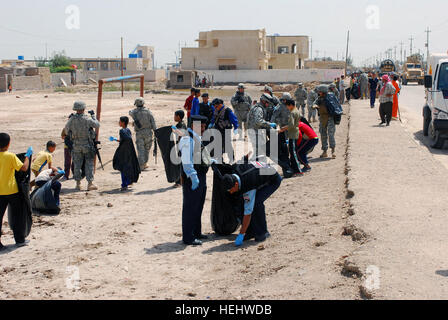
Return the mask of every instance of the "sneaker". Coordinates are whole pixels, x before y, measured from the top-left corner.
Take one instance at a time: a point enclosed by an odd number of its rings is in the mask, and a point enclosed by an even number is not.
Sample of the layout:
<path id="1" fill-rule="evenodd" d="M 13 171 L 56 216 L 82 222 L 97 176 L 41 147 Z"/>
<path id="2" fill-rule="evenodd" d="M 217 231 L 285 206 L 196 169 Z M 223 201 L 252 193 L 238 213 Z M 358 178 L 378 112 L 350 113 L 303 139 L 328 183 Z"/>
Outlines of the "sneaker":
<path id="1" fill-rule="evenodd" d="M 304 166 L 302 169 L 302 172 L 305 173 L 311 171 L 311 169 L 313 168 Z"/>
<path id="2" fill-rule="evenodd" d="M 89 182 L 88 185 L 87 190 L 90 191 L 98 190 L 98 187 L 91 182 Z"/>
<path id="3" fill-rule="evenodd" d="M 119 190 L 122 192 L 124 192 L 129 191 L 128 187 L 123 187 Z"/>

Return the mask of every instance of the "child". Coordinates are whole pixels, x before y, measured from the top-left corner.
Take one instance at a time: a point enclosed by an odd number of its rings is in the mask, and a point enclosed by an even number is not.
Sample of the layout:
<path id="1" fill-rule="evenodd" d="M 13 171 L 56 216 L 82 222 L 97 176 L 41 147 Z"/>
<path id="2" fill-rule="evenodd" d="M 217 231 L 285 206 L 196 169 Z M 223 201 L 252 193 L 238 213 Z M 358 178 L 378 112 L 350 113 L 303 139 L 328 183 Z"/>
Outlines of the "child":
<path id="1" fill-rule="evenodd" d="M 291 168 L 294 172 L 294 176 L 302 175 L 303 174 L 300 168 L 300 164 L 297 155 L 296 147 L 297 145 L 297 141 L 299 138 L 299 125 L 301 116 L 299 110 L 296 108 L 294 100 L 287 99 L 285 104 L 290 112 L 289 118 L 288 125 L 280 129 L 280 132 L 288 131 L 289 144 L 288 144 L 290 156 Z"/>
<path id="2" fill-rule="evenodd" d="M 56 149 L 56 143 L 52 141 L 48 141 L 46 145 L 46 150 L 42 151 L 39 152 L 36 157 L 33 161 L 31 167 L 32 172 L 34 173 L 35 177 L 37 177 L 44 167 L 48 164 L 48 168 L 53 170 L 56 171 L 59 169 L 52 167 L 52 154 Z"/>
<path id="3" fill-rule="evenodd" d="M 187 130 L 187 128 L 183 120 L 185 115 L 184 111 L 183 110 L 179 110 L 175 112 L 174 116 L 174 120 L 176 123 L 176 128 L 180 130 L 185 129 L 183 130 Z"/>
<path id="4" fill-rule="evenodd" d="M 319 140 L 317 135 L 313 129 L 307 124 L 303 122 L 300 122 L 299 127 L 300 135 L 299 139 L 297 143 L 297 152 L 299 161 L 305 166 L 302 169 L 303 173 L 311 170 L 308 159 L 307 154 L 311 152 L 316 145 L 318 144 Z"/>
<path id="5" fill-rule="evenodd" d="M 129 122 L 129 118 L 125 116 L 121 117 L 120 116 L 119 125 L 122 128 L 119 132 L 120 139 L 119 140 L 113 137 L 110 137 L 110 141 L 115 141 L 119 142 L 119 146 L 116 151 L 113 160 L 113 168 L 121 172 L 121 180 L 122 178 L 121 190 L 122 192 L 127 191 L 129 186 L 137 182 L 141 171 L 136 152 L 134 146 L 132 138 L 132 133 L 127 127 Z"/>
<path id="6" fill-rule="evenodd" d="M 15 176 L 15 171 L 21 171 L 26 172 L 29 167 L 29 160 L 33 153 L 32 147 L 29 147 L 25 157 L 27 157 L 23 163 L 18 159 L 16 155 L 7 151 L 10 145 L 10 136 L 5 133 L 0 133 L 0 238 L 2 234 L 1 230 L 3 223 L 3 217 L 7 207 L 10 206 L 10 210 L 15 214 L 21 210 L 21 200 L 19 195 L 19 191 Z M 25 240 L 22 236 L 17 235 L 14 229 L 14 235 L 17 246 L 21 246 L 26 245 Z M 0 250 L 4 248 L 0 241 Z"/>

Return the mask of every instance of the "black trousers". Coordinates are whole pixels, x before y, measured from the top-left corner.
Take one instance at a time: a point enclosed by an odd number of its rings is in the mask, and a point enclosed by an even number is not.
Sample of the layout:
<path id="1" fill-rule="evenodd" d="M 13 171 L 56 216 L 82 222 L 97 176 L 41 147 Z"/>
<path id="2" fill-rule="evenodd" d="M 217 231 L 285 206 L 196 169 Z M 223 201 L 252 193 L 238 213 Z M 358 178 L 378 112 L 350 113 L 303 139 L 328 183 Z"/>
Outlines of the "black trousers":
<path id="1" fill-rule="evenodd" d="M 278 134 L 278 159 L 271 159 L 274 161 L 282 168 L 284 176 L 287 171 L 292 171 L 290 164 L 289 153 L 288 147 L 286 141 L 286 132 L 282 132 Z"/>
<path id="2" fill-rule="evenodd" d="M 183 190 L 182 224 L 183 242 L 186 244 L 190 244 L 202 234 L 201 221 L 202 214 L 205 201 L 207 188 L 206 181 L 206 173 L 202 173 L 198 172 L 199 185 L 197 189 L 193 191 L 191 179 L 184 177 Z"/>
<path id="3" fill-rule="evenodd" d="M 290 161 L 291 167 L 294 173 L 301 173 L 300 164 L 297 153 L 297 139 L 289 139 L 289 145 Z"/>
<path id="4" fill-rule="evenodd" d="M 256 192 L 255 202 L 250 224 L 246 233 L 247 235 L 251 236 L 255 236 L 256 238 L 263 239 L 268 231 L 266 219 L 266 215 L 264 202 L 281 186 L 282 178 L 276 173 L 270 183 Z"/>
<path id="5" fill-rule="evenodd" d="M 1 236 L 4 215 L 9 204 L 12 213 L 18 215 L 22 215 L 22 208 L 19 193 L 17 193 L 10 195 L 1 195 L 0 198 L 0 238 Z M 13 230 L 14 236 L 16 243 L 22 243 L 26 240 L 23 234 L 23 227 L 20 221 L 16 221 L 16 225 Z"/>
<path id="6" fill-rule="evenodd" d="M 393 102 L 388 102 L 384 103 L 381 103 L 379 109 L 380 116 L 383 123 L 390 123 L 392 116 Z"/>

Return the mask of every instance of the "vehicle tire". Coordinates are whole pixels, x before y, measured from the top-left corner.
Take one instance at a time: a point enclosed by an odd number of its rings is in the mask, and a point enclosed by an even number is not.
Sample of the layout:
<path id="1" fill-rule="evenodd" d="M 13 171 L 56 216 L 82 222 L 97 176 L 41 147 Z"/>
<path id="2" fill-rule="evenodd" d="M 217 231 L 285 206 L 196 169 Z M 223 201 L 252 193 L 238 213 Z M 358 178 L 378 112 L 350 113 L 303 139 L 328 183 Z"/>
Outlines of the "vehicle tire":
<path id="1" fill-rule="evenodd" d="M 444 145 L 445 141 L 446 140 L 440 137 L 440 133 L 439 131 L 435 131 L 432 124 L 430 124 L 430 132 L 432 140 L 431 148 L 438 149 L 442 149 Z"/>
<path id="2" fill-rule="evenodd" d="M 428 107 L 425 107 L 423 111 L 423 134 L 426 138 L 429 134 L 429 127 L 431 120 L 430 111 Z"/>

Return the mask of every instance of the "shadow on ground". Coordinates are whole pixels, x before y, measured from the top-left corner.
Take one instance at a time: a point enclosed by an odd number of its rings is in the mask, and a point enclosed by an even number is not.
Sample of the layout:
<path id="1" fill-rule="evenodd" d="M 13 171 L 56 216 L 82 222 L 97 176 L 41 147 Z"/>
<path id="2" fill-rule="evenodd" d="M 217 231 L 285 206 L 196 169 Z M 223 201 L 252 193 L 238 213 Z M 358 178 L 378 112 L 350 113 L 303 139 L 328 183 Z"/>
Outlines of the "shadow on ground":
<path id="1" fill-rule="evenodd" d="M 431 147 L 432 142 L 430 137 L 426 137 L 423 135 L 423 131 L 419 131 L 414 133 L 414 138 L 419 142 L 420 146 L 426 147 L 428 151 L 432 153 L 432 154 L 443 155 L 448 155 L 447 143 L 445 142 L 444 148 L 440 149 L 436 149 L 432 148 Z"/>

